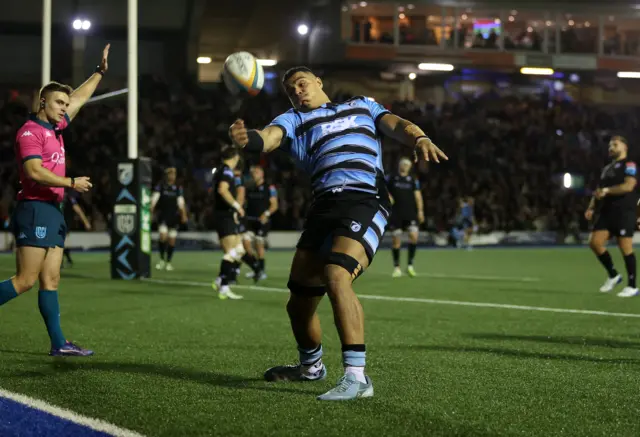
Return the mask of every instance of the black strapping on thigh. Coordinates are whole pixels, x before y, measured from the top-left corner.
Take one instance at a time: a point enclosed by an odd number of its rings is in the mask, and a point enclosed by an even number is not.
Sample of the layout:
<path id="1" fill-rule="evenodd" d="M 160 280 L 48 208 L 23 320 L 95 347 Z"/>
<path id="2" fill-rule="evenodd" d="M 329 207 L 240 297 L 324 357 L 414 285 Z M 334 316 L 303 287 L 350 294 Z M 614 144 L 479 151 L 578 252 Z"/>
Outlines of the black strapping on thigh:
<path id="1" fill-rule="evenodd" d="M 301 297 L 322 297 L 326 292 L 326 288 L 324 285 L 320 286 L 307 286 L 300 283 L 291 279 L 288 282 L 287 286 L 291 292 L 291 293 Z"/>

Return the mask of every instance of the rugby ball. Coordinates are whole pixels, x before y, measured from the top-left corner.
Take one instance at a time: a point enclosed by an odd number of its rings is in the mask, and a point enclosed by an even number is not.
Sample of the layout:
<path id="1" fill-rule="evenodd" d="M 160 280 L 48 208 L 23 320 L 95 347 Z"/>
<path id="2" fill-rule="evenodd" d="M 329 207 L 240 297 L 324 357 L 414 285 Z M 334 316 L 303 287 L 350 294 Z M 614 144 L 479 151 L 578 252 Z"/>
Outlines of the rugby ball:
<path id="1" fill-rule="evenodd" d="M 236 52 L 227 57 L 225 61 L 222 74 L 224 83 L 232 94 L 239 94 L 246 93 L 252 96 L 258 95 L 264 84 L 264 72 L 262 67 L 254 56 L 247 52 Z"/>

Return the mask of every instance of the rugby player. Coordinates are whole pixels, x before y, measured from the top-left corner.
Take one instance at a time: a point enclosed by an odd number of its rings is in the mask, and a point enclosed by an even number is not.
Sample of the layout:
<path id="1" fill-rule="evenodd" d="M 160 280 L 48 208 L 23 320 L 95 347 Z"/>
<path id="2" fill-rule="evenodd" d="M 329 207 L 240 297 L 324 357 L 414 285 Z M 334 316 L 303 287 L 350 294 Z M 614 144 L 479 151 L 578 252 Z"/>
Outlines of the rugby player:
<path id="1" fill-rule="evenodd" d="M 344 373 L 335 388 L 320 396 L 320 400 L 342 400 L 373 396 L 373 384 L 365 372 L 364 313 L 351 284 L 371 263 L 387 224 L 390 207 L 383 171 L 380 135 L 387 135 L 404 144 L 424 159 L 448 159 L 416 125 L 390 113 L 384 107 L 365 97 L 356 97 L 342 103 L 332 103 L 324 91 L 322 80 L 306 67 L 297 67 L 287 71 L 283 77 L 283 84 L 294 108 L 279 116 L 262 130 L 247 130 L 242 120 L 237 120 L 228 130 L 234 144 L 251 152 L 271 152 L 279 148 L 288 153 L 310 177 L 314 200 L 309 212 L 292 264 L 288 286 L 290 293 L 287 310 L 298 347 L 300 364 L 292 366 L 277 366 L 266 371 L 265 378 L 269 381 L 289 380 L 316 381 L 324 379 L 328 373 L 322 359 L 323 354 L 320 323 L 316 310 L 325 292 L 329 295 L 342 348 Z"/>
<path id="2" fill-rule="evenodd" d="M 155 267 L 159 270 L 166 269 L 168 272 L 174 270 L 171 263 L 175 247 L 179 224 L 183 224 L 187 222 L 187 213 L 182 186 L 176 184 L 177 171 L 175 167 L 169 167 L 165 169 L 165 182 L 157 185 L 154 190 L 151 201 L 151 215 L 153 216 L 157 206 L 158 212 L 158 223 L 160 260 Z"/>
<path id="3" fill-rule="evenodd" d="M 18 131 L 16 136 L 15 151 L 22 188 L 17 197 L 18 201 L 12 219 L 12 230 L 17 243 L 16 262 L 16 275 L 0 283 L 0 306 L 31 289 L 39 280 L 38 305 L 46 326 L 51 343 L 50 356 L 93 356 L 93 351 L 82 348 L 66 339 L 61 329 L 58 290 L 64 243 L 67 229 L 59 204 L 63 200 L 65 187 L 81 193 L 86 192 L 92 187 L 89 177 L 65 177 L 65 151 L 62 132 L 75 117 L 94 92 L 108 68 L 109 44 L 103 50 L 102 60 L 91 77 L 75 90 L 68 86 L 53 82 L 44 86 L 39 95 L 39 106 L 37 111 Z"/>
<path id="4" fill-rule="evenodd" d="M 244 209 L 237 199 L 236 180 L 234 170 L 240 159 L 239 150 L 234 147 L 226 146 L 221 150 L 222 166 L 215 170 L 213 182 L 215 197 L 215 213 L 216 229 L 224 255 L 221 261 L 219 275 L 211 286 L 219 292 L 219 299 L 240 299 L 244 297 L 234 293 L 229 286 L 230 281 L 234 280 L 237 274 L 236 270 L 237 264 L 245 253 L 238 230 L 239 222 L 245 215 Z"/>
<path id="5" fill-rule="evenodd" d="M 604 293 L 612 291 L 622 281 L 622 277 L 615 268 L 611 257 L 606 248 L 606 244 L 611 237 L 615 237 L 623 256 L 628 278 L 627 286 L 616 296 L 623 297 L 632 297 L 638 295 L 639 291 L 636 285 L 636 259 L 633 250 L 633 237 L 636 225 L 636 208 L 637 196 L 635 192 L 637 181 L 637 170 L 635 162 L 628 158 L 628 142 L 623 136 L 613 136 L 609 143 L 609 155 L 613 160 L 602 170 L 598 186 L 585 213 L 585 218 L 593 224 L 589 240 L 590 247 L 606 270 L 608 277 L 600 289 Z"/>
<path id="6" fill-rule="evenodd" d="M 256 164 L 251 166 L 250 170 L 253 183 L 247 190 L 247 231 L 244 235 L 245 250 L 249 253 L 253 252 L 253 247 L 255 244 L 255 256 L 258 263 L 258 269 L 261 275 L 260 279 L 266 279 L 265 264 L 264 258 L 265 252 L 265 243 L 269 229 L 269 224 L 272 216 L 278 209 L 278 192 L 275 186 L 267 184 L 264 175 L 264 170 L 260 165 Z M 255 273 L 249 272 L 246 277 L 254 277 Z"/>
<path id="7" fill-rule="evenodd" d="M 402 243 L 401 236 L 403 231 L 408 233 L 409 238 L 407 274 L 411 277 L 415 277 L 416 273 L 413 266 L 419 234 L 419 225 L 424 223 L 423 197 L 420 188 L 420 183 L 418 179 L 410 175 L 412 164 L 411 159 L 403 158 L 399 161 L 397 174 L 388 175 L 387 184 L 393 206 L 388 228 L 392 235 L 392 250 L 394 266 L 393 278 L 402 277 L 402 272 L 400 266 L 400 250 Z"/>

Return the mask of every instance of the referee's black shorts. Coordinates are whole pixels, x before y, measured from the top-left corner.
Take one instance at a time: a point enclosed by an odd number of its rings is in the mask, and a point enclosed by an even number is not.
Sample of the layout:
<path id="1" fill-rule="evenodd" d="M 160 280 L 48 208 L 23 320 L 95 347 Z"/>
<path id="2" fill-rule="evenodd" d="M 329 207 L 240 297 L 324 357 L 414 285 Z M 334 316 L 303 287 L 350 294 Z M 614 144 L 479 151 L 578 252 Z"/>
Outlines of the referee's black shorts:
<path id="1" fill-rule="evenodd" d="M 597 231 L 605 230 L 609 231 L 610 235 L 614 237 L 633 237 L 636 227 L 636 214 L 635 209 L 630 211 L 622 210 L 613 210 L 609 211 L 605 210 L 601 211 L 596 218 L 592 230 Z"/>

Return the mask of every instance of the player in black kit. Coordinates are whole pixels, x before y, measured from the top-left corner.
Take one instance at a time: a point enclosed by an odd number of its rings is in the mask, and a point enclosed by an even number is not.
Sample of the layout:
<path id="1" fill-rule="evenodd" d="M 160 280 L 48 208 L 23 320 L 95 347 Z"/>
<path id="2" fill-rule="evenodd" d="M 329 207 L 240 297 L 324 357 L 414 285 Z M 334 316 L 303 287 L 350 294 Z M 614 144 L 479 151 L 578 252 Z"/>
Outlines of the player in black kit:
<path id="1" fill-rule="evenodd" d="M 409 237 L 407 274 L 411 277 L 415 277 L 416 273 L 413 264 L 417 246 L 419 226 L 424 220 L 423 200 L 419 181 L 409 174 L 413 163 L 407 158 L 403 158 L 399 161 L 397 174 L 388 175 L 387 184 L 393 206 L 388 228 L 392 235 L 392 248 L 394 267 L 392 277 L 396 278 L 402 276 L 402 272 L 400 268 L 400 260 L 401 236 L 403 231 L 408 232 Z"/>
<path id="2" fill-rule="evenodd" d="M 177 237 L 179 224 L 187 222 L 187 215 L 182 187 L 176 184 L 177 170 L 173 167 L 168 167 L 165 171 L 166 181 L 156 186 L 152 195 L 151 204 L 151 215 L 157 208 L 158 214 L 159 248 L 161 260 L 156 264 L 156 269 L 166 269 L 168 272 L 173 270 L 171 263 Z"/>
<path id="3" fill-rule="evenodd" d="M 247 253 L 253 253 L 253 249 L 252 245 L 255 245 L 255 257 L 258 263 L 258 268 L 261 273 L 260 279 L 266 279 L 265 266 L 265 243 L 270 225 L 270 218 L 278 209 L 278 204 L 277 191 L 274 185 L 266 184 L 264 170 L 260 165 L 252 165 L 250 171 L 253 183 L 247 187 L 246 194 L 246 218 L 247 228 L 244 234 L 244 246 Z M 254 277 L 255 272 L 249 272 L 246 277 Z"/>
<path id="4" fill-rule="evenodd" d="M 622 277 L 614 267 L 611 257 L 606 248 L 606 244 L 611 237 L 615 236 L 623 256 L 628 276 L 628 284 L 617 296 L 622 297 L 632 297 L 638 295 L 638 289 L 636 285 L 636 260 L 633 250 L 633 236 L 636 225 L 636 207 L 637 197 L 635 189 L 637 183 L 636 164 L 628 158 L 628 141 L 623 137 L 614 135 L 609 144 L 609 154 L 613 159 L 602 171 L 598 186 L 585 214 L 586 219 L 594 222 L 590 238 L 590 247 L 607 271 L 608 278 L 600 289 L 601 292 L 609 292 L 622 281 Z"/>
<path id="5" fill-rule="evenodd" d="M 214 207 L 215 211 L 216 230 L 224 253 L 221 263 L 219 275 L 211 286 L 219 292 L 220 299 L 239 299 L 243 297 L 232 292 L 229 286 L 230 282 L 235 280 L 237 263 L 244 259 L 249 265 L 256 266 L 256 261 L 250 255 L 246 254 L 239 233 L 240 220 L 245 216 L 245 212 L 237 197 L 236 177 L 234 171 L 240 159 L 239 149 L 227 146 L 221 150 L 222 167 L 216 169 L 213 178 L 213 190 L 215 197 Z"/>

